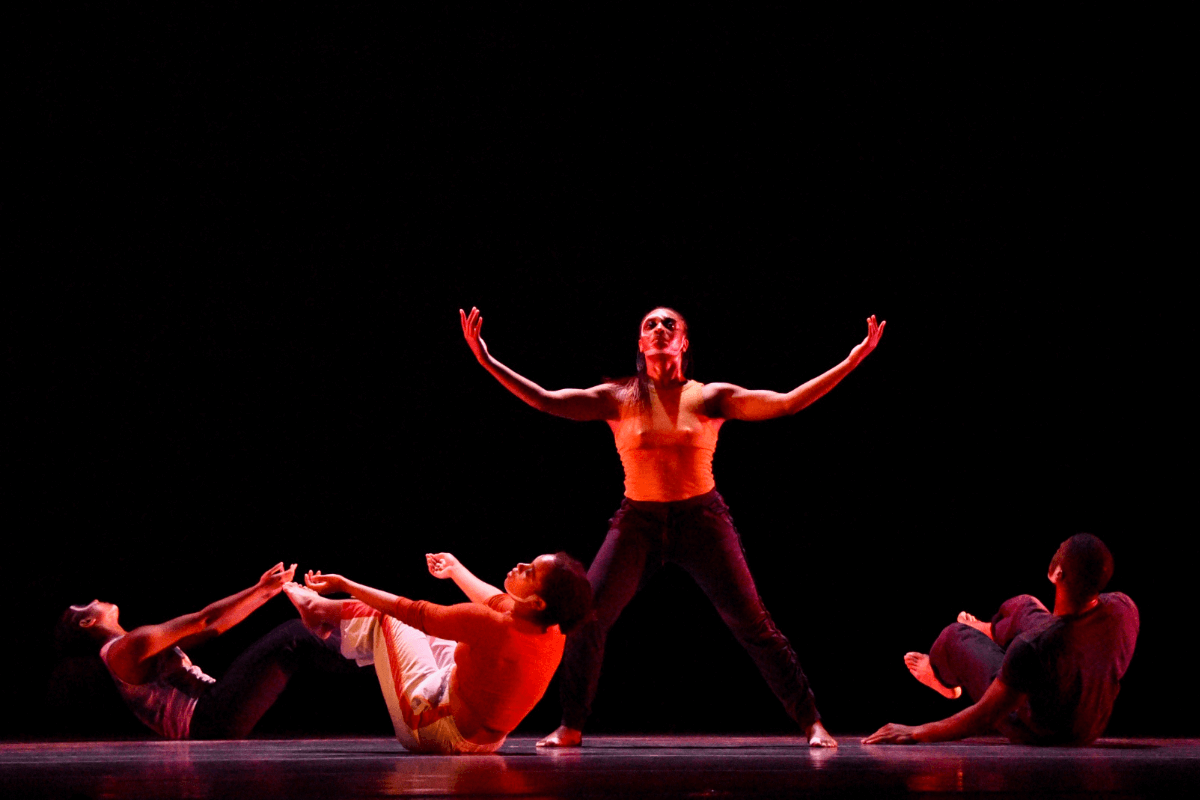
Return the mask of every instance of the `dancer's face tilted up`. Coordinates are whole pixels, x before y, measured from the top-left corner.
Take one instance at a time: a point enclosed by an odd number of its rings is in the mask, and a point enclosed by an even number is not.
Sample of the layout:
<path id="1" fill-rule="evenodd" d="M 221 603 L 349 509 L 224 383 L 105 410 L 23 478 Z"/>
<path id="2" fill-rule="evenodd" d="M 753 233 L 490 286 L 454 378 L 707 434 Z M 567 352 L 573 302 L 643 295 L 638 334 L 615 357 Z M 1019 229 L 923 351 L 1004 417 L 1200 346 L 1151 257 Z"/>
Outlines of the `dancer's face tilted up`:
<path id="1" fill-rule="evenodd" d="M 655 308 L 644 317 L 641 324 L 638 347 L 640 352 L 648 356 L 662 355 L 671 356 L 678 356 L 686 352 L 689 345 L 686 333 L 686 325 L 678 314 L 667 308 Z"/>
<path id="2" fill-rule="evenodd" d="M 551 554 L 546 554 L 538 557 L 529 563 L 518 563 L 507 575 L 504 582 L 504 590 L 517 599 L 524 600 L 540 594 L 542 578 L 557 566 L 555 556 Z"/>
<path id="3" fill-rule="evenodd" d="M 118 623 L 119 617 L 119 608 L 115 604 L 101 601 L 96 599 L 85 605 L 73 605 L 69 607 L 74 616 L 75 624 L 85 628 L 91 627 L 100 624 L 112 627 Z"/>

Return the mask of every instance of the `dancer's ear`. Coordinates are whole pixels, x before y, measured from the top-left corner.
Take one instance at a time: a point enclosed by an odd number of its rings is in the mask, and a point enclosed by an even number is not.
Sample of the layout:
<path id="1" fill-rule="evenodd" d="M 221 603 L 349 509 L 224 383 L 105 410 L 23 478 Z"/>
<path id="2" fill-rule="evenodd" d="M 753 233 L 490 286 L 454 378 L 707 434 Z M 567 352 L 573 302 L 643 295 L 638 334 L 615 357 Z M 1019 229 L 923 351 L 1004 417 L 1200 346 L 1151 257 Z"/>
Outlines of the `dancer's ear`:
<path id="1" fill-rule="evenodd" d="M 1057 585 L 1062 576 L 1062 566 L 1054 566 L 1048 574 L 1048 578 L 1051 583 Z"/>
<path id="2" fill-rule="evenodd" d="M 537 594 L 531 594 L 524 598 L 520 598 L 516 599 L 516 603 L 524 608 L 525 611 L 535 613 L 543 611 L 546 607 L 546 602 Z"/>

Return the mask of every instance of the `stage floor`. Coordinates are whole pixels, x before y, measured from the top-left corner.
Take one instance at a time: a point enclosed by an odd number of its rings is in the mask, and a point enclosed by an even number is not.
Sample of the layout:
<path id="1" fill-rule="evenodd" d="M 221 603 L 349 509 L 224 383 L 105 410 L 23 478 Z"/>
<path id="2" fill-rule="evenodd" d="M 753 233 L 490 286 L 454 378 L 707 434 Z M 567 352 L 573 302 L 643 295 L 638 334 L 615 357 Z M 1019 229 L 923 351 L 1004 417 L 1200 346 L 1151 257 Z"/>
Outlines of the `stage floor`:
<path id="1" fill-rule="evenodd" d="M 956 794 L 995 797 L 1195 797 L 1200 787 L 1200 739 L 1106 739 L 1084 749 L 1019 747 L 992 738 L 938 746 L 861 746 L 857 737 L 844 736 L 837 751 L 809 749 L 799 737 L 659 736 L 592 736 L 581 750 L 538 750 L 533 737 L 512 736 L 498 755 L 445 757 L 411 755 L 389 738 L 275 739 L 234 742 L 176 742 L 146 741 L 0 744 L 0 798 L 248 798 L 252 800 L 432 796 L 730 798 L 754 796 L 859 797 Z"/>

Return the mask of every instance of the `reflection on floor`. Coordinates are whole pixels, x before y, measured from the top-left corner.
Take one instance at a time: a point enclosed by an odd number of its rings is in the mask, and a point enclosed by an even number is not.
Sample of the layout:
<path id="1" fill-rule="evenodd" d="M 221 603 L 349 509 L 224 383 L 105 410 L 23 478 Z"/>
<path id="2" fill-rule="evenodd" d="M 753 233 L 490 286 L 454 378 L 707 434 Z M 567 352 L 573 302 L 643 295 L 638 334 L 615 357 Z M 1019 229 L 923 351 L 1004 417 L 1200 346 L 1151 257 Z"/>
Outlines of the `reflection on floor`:
<path id="1" fill-rule="evenodd" d="M 0 796 L 25 798 L 217 798 L 365 798 L 428 795 L 455 796 L 726 798 L 757 796 L 862 797 L 957 794 L 996 797 L 1136 797 L 1195 796 L 1200 783 L 1200 739 L 1102 740 L 1090 749 L 1036 748 L 1008 745 L 997 739 L 978 739 L 952 745 L 869 747 L 846 735 L 837 751 L 809 749 L 799 737 L 657 736 L 590 736 L 582 749 L 549 752 L 534 747 L 534 737 L 511 737 L 498 755 L 445 757 L 411 755 L 386 738 L 291 739 L 232 742 L 171 742 L 149 741 L 0 744 Z"/>

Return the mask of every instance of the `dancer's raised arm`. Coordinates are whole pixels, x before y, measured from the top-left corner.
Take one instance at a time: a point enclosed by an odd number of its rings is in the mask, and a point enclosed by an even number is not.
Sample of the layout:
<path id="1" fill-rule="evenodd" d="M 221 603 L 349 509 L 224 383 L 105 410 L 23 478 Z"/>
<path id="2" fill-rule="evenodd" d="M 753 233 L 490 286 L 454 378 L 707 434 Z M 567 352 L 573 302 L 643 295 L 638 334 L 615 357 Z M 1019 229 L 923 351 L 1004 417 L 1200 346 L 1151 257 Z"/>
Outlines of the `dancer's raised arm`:
<path id="1" fill-rule="evenodd" d="M 286 567 L 280 562 L 265 572 L 254 585 L 235 594 L 214 602 L 197 612 L 180 616 L 160 624 L 141 626 L 120 637 L 111 647 L 108 656 L 109 666 L 123 679 L 135 683 L 139 682 L 149 659 L 172 646 L 190 646 L 201 640 L 219 635 L 243 620 L 251 613 L 281 591 L 284 584 L 293 579 L 296 564 Z"/>
<path id="2" fill-rule="evenodd" d="M 352 581 L 338 574 L 324 574 L 320 571 L 309 570 L 304 577 L 305 585 L 319 594 L 324 595 L 337 592 L 344 592 L 363 603 L 385 614 L 397 616 L 397 607 L 403 602 L 406 604 L 411 601 L 396 595 Z"/>
<path id="3" fill-rule="evenodd" d="M 439 579 L 452 579 L 456 584 L 467 596 L 474 603 L 485 604 L 493 597 L 504 592 L 500 589 L 485 582 L 472 573 L 452 554 L 444 553 L 426 554 L 427 563 L 430 574 Z"/>
<path id="4" fill-rule="evenodd" d="M 876 348 L 887 321 L 877 323 L 873 314 L 868 320 L 868 334 L 840 364 L 789 392 L 783 393 L 766 390 L 751 390 L 727 383 L 711 383 L 704 386 L 704 401 L 712 416 L 728 419 L 759 421 L 795 414 L 827 393 L 860 364 L 863 359 Z"/>
<path id="5" fill-rule="evenodd" d="M 460 318 L 464 337 L 479 363 L 513 394 L 537 410 L 574 420 L 585 421 L 617 418 L 619 414 L 616 387 L 610 384 L 603 384 L 586 389 L 571 389 L 547 390 L 536 383 L 517 373 L 491 356 L 480 334 L 483 320 L 479 310 L 473 307 L 469 314 L 460 309 Z"/>
<path id="6" fill-rule="evenodd" d="M 422 601 L 416 601 L 355 582 L 336 574 L 324 574 L 310 570 L 305 575 L 306 586 L 321 595 L 337 592 L 344 592 L 364 604 L 386 615 L 434 636 L 460 642 L 476 641 L 486 634 L 487 627 L 498 612 L 480 605 L 463 603 L 453 606 L 443 606 Z M 298 596 L 293 590 L 289 594 L 299 608 Z"/>

